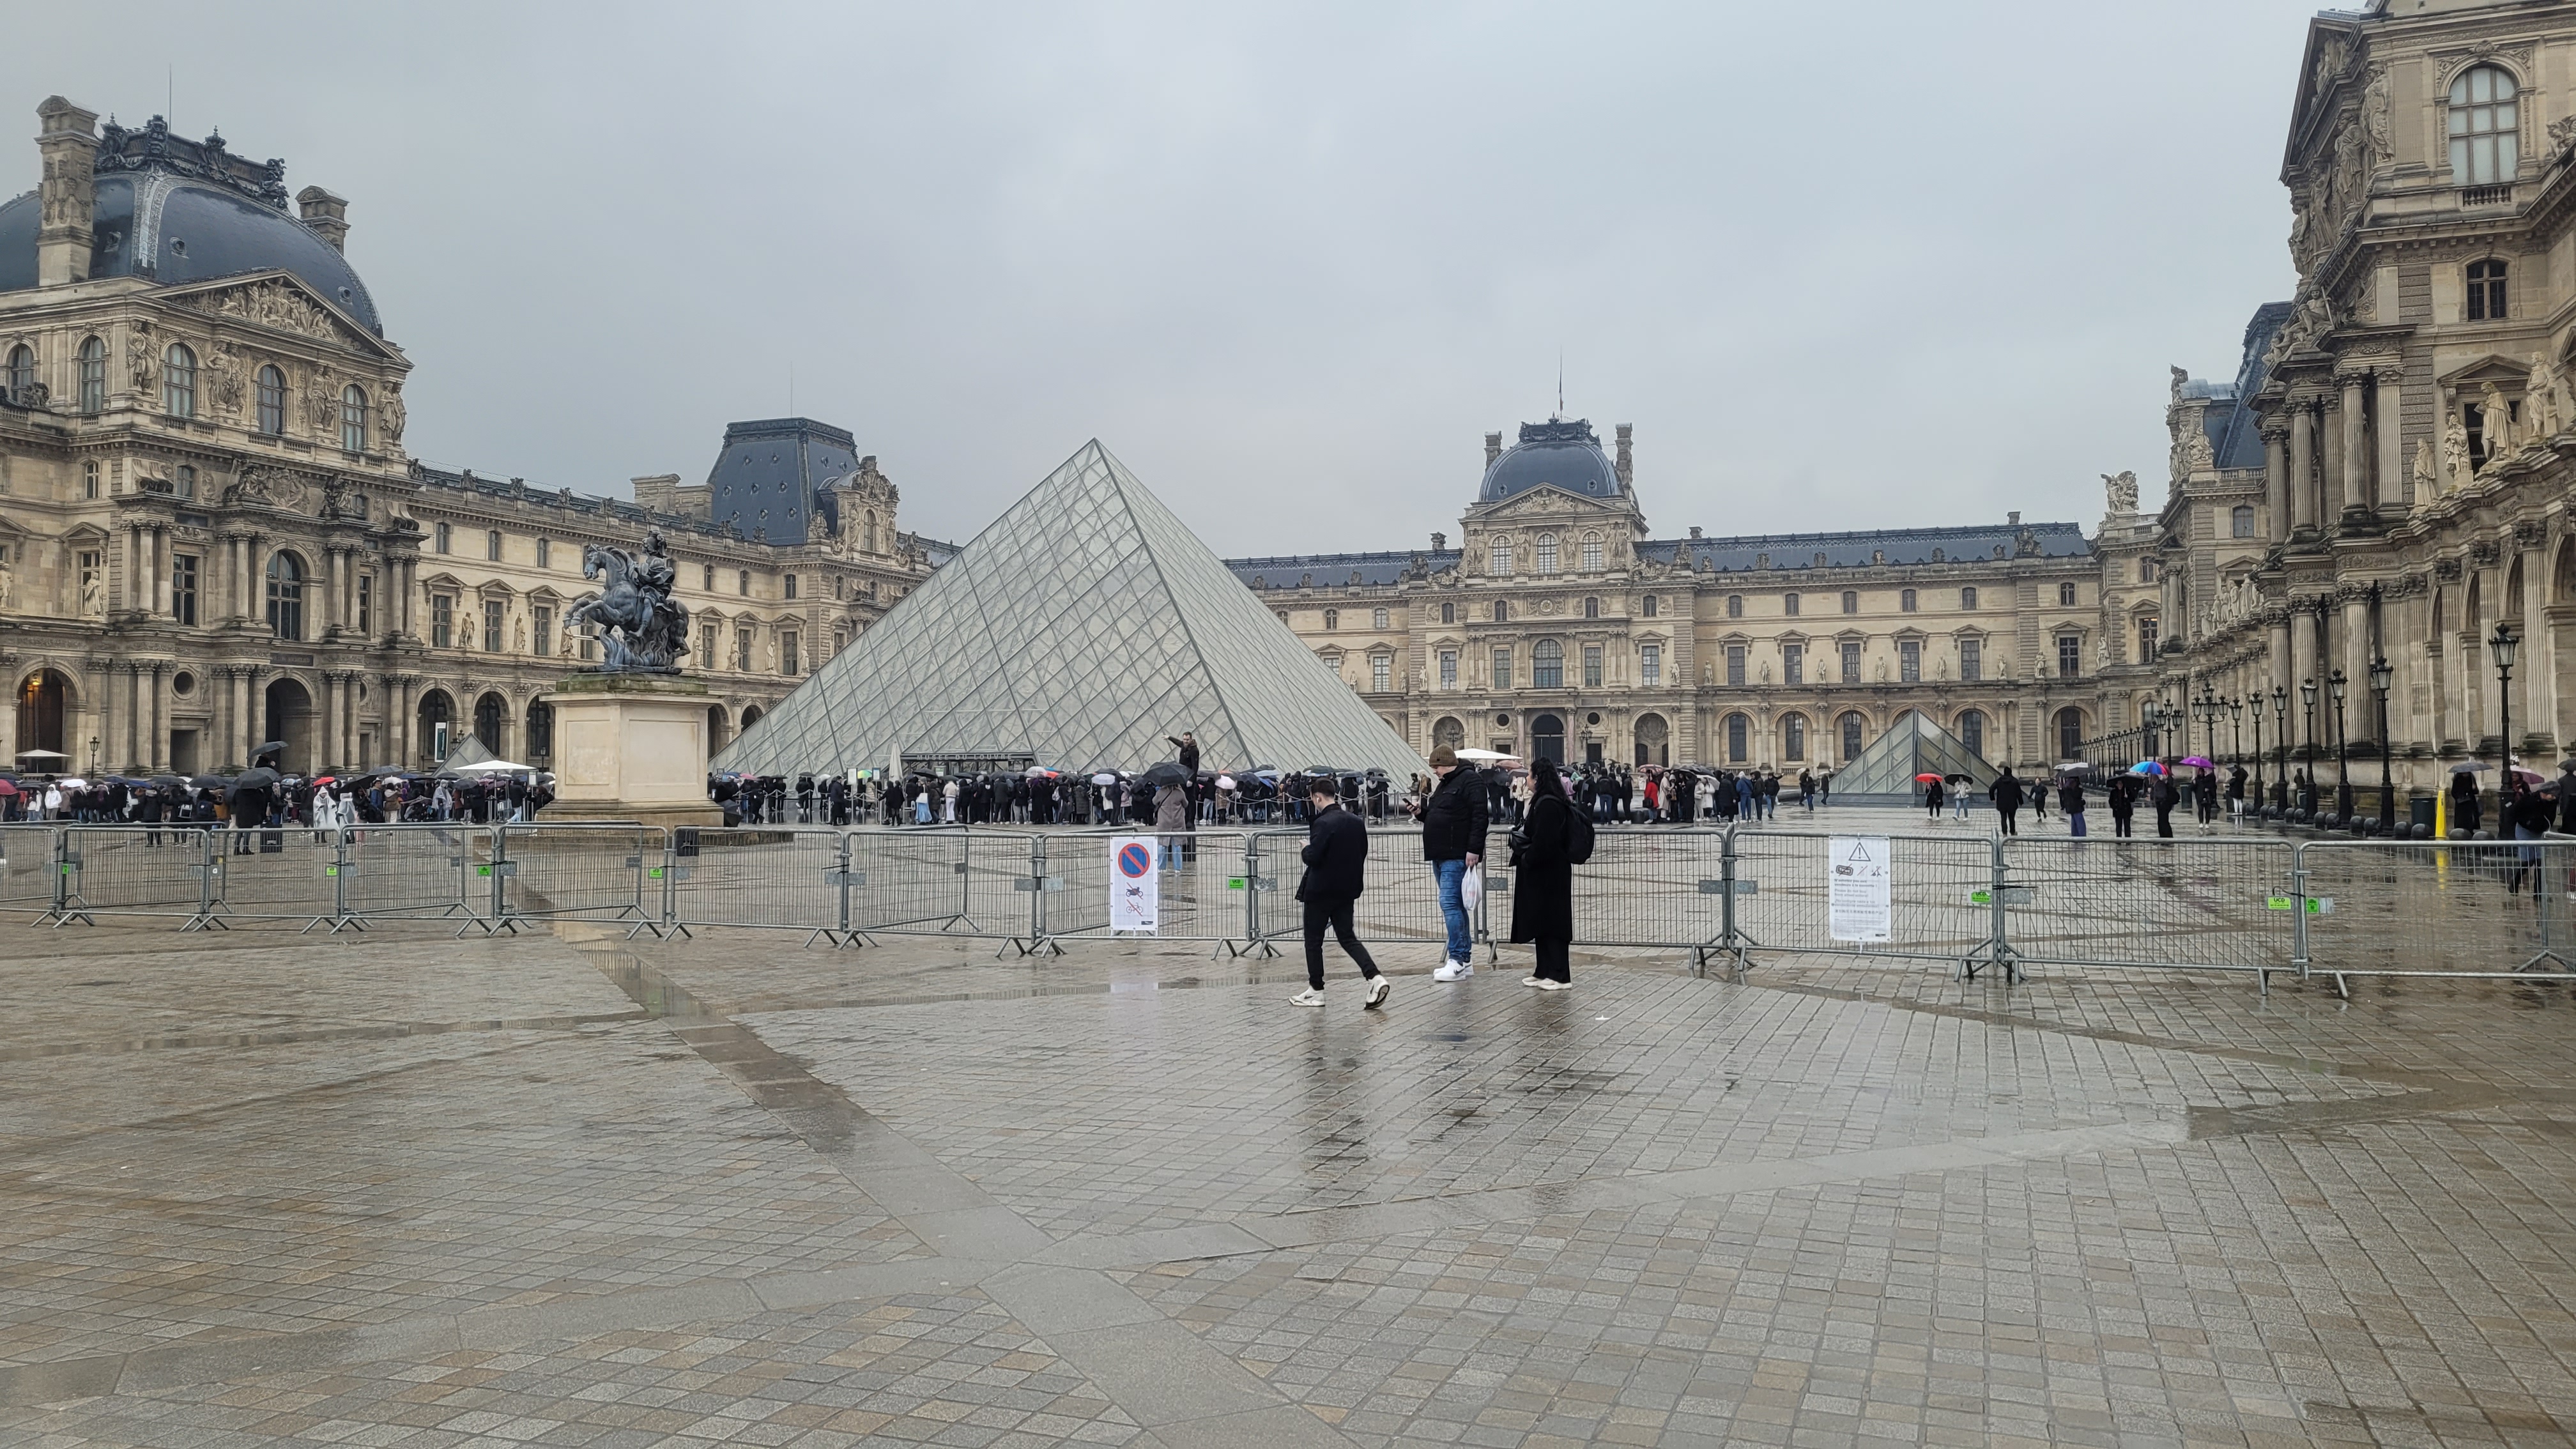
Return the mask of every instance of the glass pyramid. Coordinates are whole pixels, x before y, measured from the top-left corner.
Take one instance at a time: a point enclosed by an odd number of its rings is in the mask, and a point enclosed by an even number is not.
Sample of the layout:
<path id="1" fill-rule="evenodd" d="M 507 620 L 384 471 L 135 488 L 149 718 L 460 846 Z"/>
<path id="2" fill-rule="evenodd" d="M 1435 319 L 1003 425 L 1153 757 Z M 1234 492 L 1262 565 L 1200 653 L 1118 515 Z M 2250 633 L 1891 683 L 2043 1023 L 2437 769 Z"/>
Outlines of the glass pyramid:
<path id="1" fill-rule="evenodd" d="M 715 758 L 715 768 L 776 775 L 898 767 L 900 758 L 1024 754 L 1059 769 L 1139 768 L 1174 756 L 1166 737 L 1196 731 L 1203 767 L 1382 768 L 1400 782 L 1427 768 L 1419 756 L 1259 600 L 1098 441 L 1089 442 Z"/>
<path id="2" fill-rule="evenodd" d="M 1884 732 L 1832 778 L 1830 798 L 1836 804 L 1921 804 L 1925 787 L 1914 780 L 1919 773 L 1971 775 L 1971 791 L 1979 796 L 1999 772 L 1956 736 L 1917 711 L 1907 710 Z"/>

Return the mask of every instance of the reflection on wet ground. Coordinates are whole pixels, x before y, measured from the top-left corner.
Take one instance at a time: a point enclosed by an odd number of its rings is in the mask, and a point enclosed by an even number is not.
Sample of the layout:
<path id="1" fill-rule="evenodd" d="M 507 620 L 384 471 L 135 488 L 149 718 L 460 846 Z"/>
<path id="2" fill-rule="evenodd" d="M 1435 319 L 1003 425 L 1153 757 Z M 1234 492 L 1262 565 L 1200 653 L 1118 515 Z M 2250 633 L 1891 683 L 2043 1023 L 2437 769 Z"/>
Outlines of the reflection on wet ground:
<path id="1" fill-rule="evenodd" d="M 2061 968 L 2014 987 L 1911 964 L 1771 956 L 1742 982 L 1690 976 L 1666 953 L 1579 956 L 1572 993 L 1522 991 L 1516 963 L 1435 985 L 1428 950 L 1402 944 L 1389 1008 L 1366 1014 L 1347 974 L 1323 1013 L 1287 1007 L 1303 967 L 1149 943 L 1085 944 L 1061 959 L 993 960 L 990 943 L 897 937 L 854 951 L 721 930 L 667 943 L 566 923 L 554 932 L 467 942 L 392 925 L 353 942 L 247 929 L 211 940 L 120 928 L 23 934 L 0 980 L 0 1441 L 15 1444 L 1269 1443 L 2565 1442 L 2576 1415 L 2570 1384 L 2576 996 L 2557 984 L 2374 982 L 2343 1003 L 2323 984 Z"/>

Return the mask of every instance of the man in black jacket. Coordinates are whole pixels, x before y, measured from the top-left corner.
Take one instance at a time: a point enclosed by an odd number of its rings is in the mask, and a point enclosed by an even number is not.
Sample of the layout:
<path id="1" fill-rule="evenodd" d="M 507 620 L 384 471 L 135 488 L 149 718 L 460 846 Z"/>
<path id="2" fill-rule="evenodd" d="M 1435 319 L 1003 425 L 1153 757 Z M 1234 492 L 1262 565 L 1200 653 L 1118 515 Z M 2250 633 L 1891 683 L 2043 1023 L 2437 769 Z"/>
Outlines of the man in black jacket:
<path id="1" fill-rule="evenodd" d="M 1456 982 L 1472 975 L 1473 940 L 1469 915 L 1463 902 L 1462 887 L 1468 873 L 1480 867 L 1490 821 L 1483 784 L 1475 772 L 1461 767 L 1452 746 L 1435 745 L 1429 760 L 1440 782 L 1420 808 L 1424 858 L 1433 864 L 1446 937 L 1446 955 L 1432 975 L 1436 982 Z"/>
<path id="2" fill-rule="evenodd" d="M 1358 816 L 1338 806 L 1338 786 L 1332 778 L 1319 776 L 1309 780 L 1308 789 L 1314 812 L 1302 858 L 1306 868 L 1296 895 L 1303 904 L 1303 923 L 1309 988 L 1291 999 L 1294 1005 L 1319 1008 L 1324 1004 L 1323 935 L 1329 923 L 1342 950 L 1357 963 L 1365 980 L 1364 1008 L 1375 1009 L 1386 1000 L 1390 986 L 1353 930 L 1353 907 L 1363 890 L 1367 841 L 1365 825 Z"/>

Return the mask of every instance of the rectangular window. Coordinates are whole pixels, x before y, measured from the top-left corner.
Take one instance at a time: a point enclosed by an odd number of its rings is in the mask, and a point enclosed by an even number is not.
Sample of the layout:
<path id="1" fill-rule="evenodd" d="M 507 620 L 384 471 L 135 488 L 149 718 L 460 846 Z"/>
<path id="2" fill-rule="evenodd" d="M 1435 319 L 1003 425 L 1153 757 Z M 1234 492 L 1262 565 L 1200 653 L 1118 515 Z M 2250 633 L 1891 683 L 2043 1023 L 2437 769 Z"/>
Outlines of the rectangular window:
<path id="1" fill-rule="evenodd" d="M 1658 617 L 1659 612 L 1659 596 L 1647 595 L 1642 598 L 1642 616 L 1648 618 Z M 1794 608 L 1790 611 L 1795 612 Z"/>
<path id="2" fill-rule="evenodd" d="M 1603 647 L 1596 644 L 1588 644 L 1583 647 L 1583 685 L 1587 688 L 1600 688 L 1603 684 Z"/>
<path id="3" fill-rule="evenodd" d="M 702 587 L 704 591 L 713 592 L 716 587 L 715 568 L 711 565 L 702 565 Z"/>
<path id="4" fill-rule="evenodd" d="M 2081 635 L 2065 634 L 2057 637 L 2058 661 L 2058 673 L 2061 678 L 2079 678 L 2083 675 L 2082 644 Z"/>
<path id="5" fill-rule="evenodd" d="M 199 560 L 196 555 L 176 554 L 173 558 L 172 599 L 172 616 L 181 625 L 195 625 L 198 619 L 198 594 Z"/>
<path id="6" fill-rule="evenodd" d="M 550 538 L 540 537 L 535 540 L 536 565 L 541 569 L 550 568 Z"/>
<path id="7" fill-rule="evenodd" d="M 1857 642 L 1843 642 L 1840 646 L 1840 678 L 1843 683 L 1861 683 L 1861 644 Z"/>
<path id="8" fill-rule="evenodd" d="M 1961 680 L 1965 682 L 1981 681 L 1982 676 L 1982 641 L 1975 638 L 1962 638 L 1958 644 Z"/>
<path id="9" fill-rule="evenodd" d="M 483 652 L 496 654 L 502 652 L 504 644 L 505 603 L 488 600 L 483 603 Z"/>
<path id="10" fill-rule="evenodd" d="M 1438 655 L 1439 685 L 1444 690 L 1453 690 L 1457 688 L 1458 651 L 1452 650 L 1443 650 Z"/>
<path id="11" fill-rule="evenodd" d="M 1533 687 L 1540 689 L 1557 689 L 1563 686 L 1563 673 L 1561 648 L 1555 647 L 1552 641 L 1543 641 L 1533 652 Z"/>
<path id="12" fill-rule="evenodd" d="M 738 571 L 738 595 L 748 597 L 751 591 L 751 574 L 748 569 Z"/>
<path id="13" fill-rule="evenodd" d="M 801 663 L 800 636 L 798 631 L 788 630 L 780 634 L 780 670 L 783 675 L 794 676 L 800 673 Z"/>
<path id="14" fill-rule="evenodd" d="M 437 522 L 433 529 L 434 551 L 441 554 L 452 553 L 452 526 L 445 522 Z"/>
<path id="15" fill-rule="evenodd" d="M 1602 541 L 1598 539 L 1586 539 L 1582 545 L 1582 569 L 1588 573 L 1600 573 L 1604 566 L 1604 554 Z"/>
<path id="16" fill-rule="evenodd" d="M 502 534 L 497 530 L 488 530 L 487 535 L 487 561 L 498 562 L 503 559 Z"/>
<path id="17" fill-rule="evenodd" d="M 710 624 L 702 627 L 698 653 L 701 668 L 716 668 L 717 644 L 717 631 L 714 625 Z"/>
<path id="18" fill-rule="evenodd" d="M 1859 613 L 1859 595 L 1857 591 L 1847 590 L 1842 592 L 1841 599 L 1841 612 L 1846 615 L 1851 615 Z"/>
<path id="19" fill-rule="evenodd" d="M 1963 611 L 1975 611 L 1978 607 L 1978 590 L 1973 587 L 1964 587 L 1961 591 L 1961 607 Z"/>
<path id="20" fill-rule="evenodd" d="M 796 575 L 789 573 L 782 576 L 782 597 L 787 600 L 795 600 L 798 596 L 798 580 Z"/>
<path id="21" fill-rule="evenodd" d="M 1373 609 L 1372 626 L 1375 630 L 1384 631 L 1390 628 L 1391 619 L 1390 610 L 1383 608 Z"/>
<path id="22" fill-rule="evenodd" d="M 1800 595 L 1793 593 L 1784 595 L 1783 610 L 1786 616 L 1798 616 L 1800 612 Z"/>
<path id="23" fill-rule="evenodd" d="M 550 657 L 554 652 L 553 634 L 554 616 L 551 607 L 535 606 L 532 610 L 531 630 L 533 653 L 540 657 Z"/>
<path id="24" fill-rule="evenodd" d="M 577 630 L 577 656 L 584 661 L 594 660 L 596 650 L 595 633 L 595 625 L 581 625 Z"/>
<path id="25" fill-rule="evenodd" d="M 356 581 L 356 607 L 358 632 L 363 636 L 370 636 L 373 632 L 373 574 L 360 574 Z"/>
<path id="26" fill-rule="evenodd" d="M 1661 665 L 1661 648 L 1659 644 L 1648 643 L 1641 646 L 1640 659 L 1640 678 L 1643 685 L 1651 687 L 1660 685 Z"/>
<path id="27" fill-rule="evenodd" d="M 1509 647 L 1499 646 L 1492 650 L 1492 687 L 1498 690 L 1510 688 L 1512 675 L 1512 652 Z"/>
<path id="28" fill-rule="evenodd" d="M 1440 606 L 1440 621 L 1444 624 L 1454 624 L 1456 620 L 1456 607 L 1454 602 L 1443 602 Z"/>
<path id="29" fill-rule="evenodd" d="M 1740 644 L 1726 646 L 1726 683 L 1731 686 L 1741 687 L 1747 683 L 1747 647 Z"/>
<path id="30" fill-rule="evenodd" d="M 1383 655 L 1376 655 L 1371 657 L 1371 689 L 1376 692 L 1388 692 L 1391 688 L 1391 657 Z"/>
<path id="31" fill-rule="evenodd" d="M 1801 644 L 1783 644 L 1782 649 L 1784 684 L 1803 684 L 1803 666 L 1804 650 Z"/>
<path id="32" fill-rule="evenodd" d="M 2159 643 L 2159 620 L 2153 616 L 2145 616 L 2138 619 L 2137 628 L 2139 654 L 2138 663 L 2148 663 L 2155 659 Z"/>
<path id="33" fill-rule="evenodd" d="M 740 630 L 737 634 L 733 665 L 737 671 L 748 672 L 752 669 L 753 651 L 753 634 L 747 630 Z"/>
<path id="34" fill-rule="evenodd" d="M 454 597 L 442 594 L 433 594 L 431 598 L 431 642 L 434 647 L 447 648 L 452 646 L 454 625 Z"/>
<path id="35" fill-rule="evenodd" d="M 1918 596 L 1916 591 L 1912 589 L 1905 589 L 1900 592 L 1900 612 L 1911 613 L 1917 611 Z"/>
<path id="36" fill-rule="evenodd" d="M 1914 684 L 1921 681 L 1921 645 L 1918 641 L 1907 640 L 1899 642 L 1900 660 L 1900 681 Z"/>

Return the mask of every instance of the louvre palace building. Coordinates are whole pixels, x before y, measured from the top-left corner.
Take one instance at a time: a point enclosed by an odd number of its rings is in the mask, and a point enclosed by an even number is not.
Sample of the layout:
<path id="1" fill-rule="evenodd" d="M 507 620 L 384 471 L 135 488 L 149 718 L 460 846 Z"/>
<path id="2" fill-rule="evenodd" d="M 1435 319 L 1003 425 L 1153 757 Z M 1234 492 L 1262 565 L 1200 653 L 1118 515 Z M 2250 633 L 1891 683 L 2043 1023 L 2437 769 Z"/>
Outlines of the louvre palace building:
<path id="1" fill-rule="evenodd" d="M 157 119 L 129 131 L 57 97 L 38 106 L 38 189 L 0 205 L 0 665 L 16 707 L 0 711 L 0 758 L 73 769 L 200 771 L 243 762 L 259 742 L 285 740 L 288 767 L 311 770 L 431 761 L 439 740 L 476 736 L 497 756 L 547 763 L 552 733 L 543 694 L 596 645 L 562 620 L 584 591 L 584 547 L 664 535 L 694 620 L 689 667 L 710 685 L 710 740 L 719 745 L 794 687 L 813 661 L 882 616 L 946 551 L 897 528 L 898 490 L 844 430 L 800 418 L 733 423 L 700 485 L 669 475 L 633 479 L 633 503 L 424 467 L 405 452 L 407 360 L 347 255 L 348 203 L 316 185 L 287 197 L 284 163 L 236 156 L 219 135 L 190 141 Z"/>

